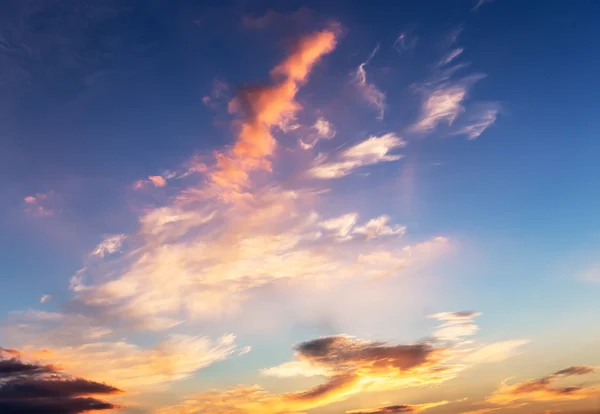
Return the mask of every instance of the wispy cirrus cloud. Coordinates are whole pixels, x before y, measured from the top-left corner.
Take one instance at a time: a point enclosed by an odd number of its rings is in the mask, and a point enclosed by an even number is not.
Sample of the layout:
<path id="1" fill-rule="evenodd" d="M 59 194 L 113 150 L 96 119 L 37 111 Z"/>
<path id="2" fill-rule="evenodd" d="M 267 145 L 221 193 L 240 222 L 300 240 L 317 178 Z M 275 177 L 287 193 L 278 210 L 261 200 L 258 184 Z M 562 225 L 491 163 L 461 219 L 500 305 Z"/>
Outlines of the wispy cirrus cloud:
<path id="1" fill-rule="evenodd" d="M 314 161 L 314 165 L 308 170 L 308 174 L 314 178 L 325 179 L 333 179 L 342 177 L 348 175 L 354 170 L 364 166 L 373 165 L 383 162 L 398 161 L 403 155 L 395 155 L 387 154 L 392 150 L 405 147 L 406 143 L 403 139 L 392 133 L 388 133 L 381 136 L 372 136 L 365 140 L 349 148 L 331 156 L 323 156 L 319 157 Z"/>
<path id="2" fill-rule="evenodd" d="M 384 118 L 386 99 L 385 93 L 378 89 L 376 85 L 367 81 L 367 74 L 365 68 L 373 58 L 379 49 L 379 45 L 377 45 L 366 60 L 359 65 L 354 74 L 354 82 L 367 103 L 378 111 L 377 119 L 381 120 Z"/>
<path id="3" fill-rule="evenodd" d="M 489 127 L 496 122 L 498 114 L 500 111 L 500 105 L 493 103 L 489 103 L 487 104 L 480 104 L 468 114 L 464 123 L 457 131 L 453 132 L 453 135 L 466 135 L 468 139 L 472 140 L 477 138 Z"/>
<path id="4" fill-rule="evenodd" d="M 470 75 L 456 82 L 445 81 L 440 83 L 435 83 L 422 89 L 423 101 L 420 118 L 411 128 L 412 132 L 427 133 L 432 132 L 441 122 L 451 126 L 454 122 L 465 110 L 463 103 L 471 86 L 484 77 L 483 75 Z"/>

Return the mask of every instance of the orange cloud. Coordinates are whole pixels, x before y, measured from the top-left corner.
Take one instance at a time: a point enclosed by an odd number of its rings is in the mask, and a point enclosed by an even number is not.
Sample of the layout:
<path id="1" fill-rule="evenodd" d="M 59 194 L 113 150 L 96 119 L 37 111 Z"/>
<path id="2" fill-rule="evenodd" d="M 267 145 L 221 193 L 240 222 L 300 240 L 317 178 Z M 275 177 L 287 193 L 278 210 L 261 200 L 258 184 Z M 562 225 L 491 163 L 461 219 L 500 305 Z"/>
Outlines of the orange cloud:
<path id="1" fill-rule="evenodd" d="M 572 366 L 554 373 L 548 376 L 537 379 L 529 380 L 509 385 L 505 380 L 499 387 L 486 401 L 498 405 L 507 405 L 516 401 L 539 402 L 568 401 L 584 399 L 596 396 L 600 394 L 600 389 L 596 388 L 588 388 L 580 386 L 556 386 L 555 384 L 562 378 L 573 376 L 586 375 L 595 372 L 596 367 L 586 366 Z"/>
<path id="2" fill-rule="evenodd" d="M 296 359 L 301 363 L 263 370 L 263 375 L 306 375 L 306 367 L 313 366 L 313 374 L 325 377 L 324 383 L 303 391 L 280 394 L 269 394 L 259 387 L 239 387 L 227 391 L 202 393 L 187 399 L 183 404 L 158 410 L 160 414 L 177 413 L 228 413 L 251 414 L 298 413 L 344 400 L 358 393 L 388 390 L 439 383 L 454 377 L 460 368 L 446 364 L 450 356 L 448 350 L 423 343 L 408 345 L 395 345 L 379 342 L 361 340 L 344 335 L 338 335 L 316 339 L 299 344 L 296 348 Z M 417 411 L 448 403 L 443 402 L 413 406 Z"/>
<path id="3" fill-rule="evenodd" d="M 156 187 L 165 187 L 167 183 L 165 179 L 161 176 L 149 176 L 148 178 L 151 183 Z"/>
<path id="4" fill-rule="evenodd" d="M 332 51 L 336 45 L 336 31 L 329 29 L 312 34 L 300 39 L 295 49 L 289 57 L 271 71 L 271 76 L 278 82 L 273 86 L 255 87 L 242 90 L 229 104 L 230 112 L 239 113 L 242 118 L 236 142 L 231 150 L 217 155 L 217 170 L 211 174 L 212 180 L 221 187 L 238 188 L 247 184 L 248 172 L 259 169 L 270 171 L 271 165 L 269 158 L 274 152 L 276 142 L 269 129 L 281 122 L 283 117 L 293 114 L 302 108 L 295 100 L 298 89 L 306 80 L 310 71 L 322 56 Z"/>

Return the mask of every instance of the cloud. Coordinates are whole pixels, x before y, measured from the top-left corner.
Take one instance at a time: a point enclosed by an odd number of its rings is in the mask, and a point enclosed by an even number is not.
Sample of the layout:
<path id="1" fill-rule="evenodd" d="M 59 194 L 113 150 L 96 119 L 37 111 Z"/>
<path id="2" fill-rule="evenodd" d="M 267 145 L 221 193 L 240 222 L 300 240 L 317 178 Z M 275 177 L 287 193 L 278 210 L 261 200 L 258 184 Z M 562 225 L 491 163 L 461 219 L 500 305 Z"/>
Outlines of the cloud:
<path id="1" fill-rule="evenodd" d="M 271 71 L 271 75 L 276 81 L 275 85 L 242 89 L 229 104 L 230 112 L 239 114 L 241 118 L 236 142 L 229 151 L 217 154 L 217 169 L 210 174 L 212 181 L 223 190 L 229 188 L 237 191 L 248 184 L 248 172 L 255 170 L 271 171 L 271 163 L 269 159 L 275 149 L 276 143 L 269 129 L 281 123 L 283 117 L 295 114 L 302 107 L 294 100 L 298 89 L 306 80 L 312 68 L 322 56 L 331 52 L 336 47 L 336 30 L 328 29 L 301 38 L 292 53 L 280 64 Z"/>
<path id="2" fill-rule="evenodd" d="M 488 104 L 486 105 L 481 105 L 468 116 L 465 124 L 458 129 L 453 135 L 466 135 L 470 140 L 478 138 L 484 131 L 496 121 L 500 109 L 497 104 Z"/>
<path id="3" fill-rule="evenodd" d="M 365 67 L 370 62 L 377 52 L 379 48 L 378 44 L 370 55 L 367 60 L 359 65 L 354 75 L 354 82 L 358 88 L 366 102 L 378 111 L 377 119 L 381 120 L 384 118 L 385 106 L 385 102 L 386 98 L 384 93 L 377 88 L 373 83 L 368 83 Z"/>
<path id="4" fill-rule="evenodd" d="M 0 411 L 4 412 L 28 414 L 61 413 L 70 414 L 118 408 L 116 405 L 90 397 L 100 395 L 113 395 L 121 393 L 120 389 L 107 384 L 69 376 L 63 373 L 54 365 L 43 365 L 36 363 L 29 363 L 21 360 L 21 352 L 17 351 L 11 354 L 19 354 L 8 359 L 0 352 Z"/>
<path id="5" fill-rule="evenodd" d="M 457 48 L 455 49 L 454 49 L 450 52 L 439 62 L 439 66 L 443 66 L 448 64 L 451 62 L 461 54 L 464 50 L 464 48 Z"/>
<path id="6" fill-rule="evenodd" d="M 444 341 L 450 341 L 462 338 L 468 336 L 472 336 L 476 333 L 478 329 L 477 325 L 473 323 L 473 318 L 481 315 L 481 313 L 467 311 L 463 312 L 446 312 L 434 314 L 428 317 L 445 322 L 439 325 L 433 335 L 436 339 Z"/>
<path id="7" fill-rule="evenodd" d="M 298 413 L 345 400 L 358 393 L 380 391 L 432 384 L 443 382 L 454 377 L 461 368 L 445 364 L 450 358 L 449 350 L 424 343 L 408 345 L 395 345 L 382 342 L 367 341 L 344 335 L 336 335 L 316 339 L 300 343 L 295 349 L 296 360 L 278 366 L 262 370 L 262 374 L 280 377 L 307 376 L 322 376 L 324 382 L 307 390 L 282 394 L 270 394 L 258 387 L 239 387 L 228 390 L 203 393 L 187 398 L 183 404 L 161 409 L 157 413 L 200 413 L 204 412 L 219 413 L 277 413 L 281 412 Z M 417 411 L 435 406 L 432 404 L 416 405 Z"/>
<path id="8" fill-rule="evenodd" d="M 99 244 L 96 247 L 90 254 L 92 256 L 104 257 L 111 254 L 118 252 L 126 238 L 126 234 L 109 235 Z"/>
<path id="9" fill-rule="evenodd" d="M 424 411 L 428 409 L 437 407 L 448 404 L 449 402 L 444 400 L 444 401 L 414 405 L 395 405 L 382 407 L 371 409 L 362 409 L 356 410 L 346 411 L 347 414 L 383 414 L 406 413 L 416 413 Z"/>
<path id="10" fill-rule="evenodd" d="M 590 398 L 600 394 L 600 389 L 596 388 L 571 385 L 572 386 L 557 386 L 556 383 L 561 379 L 567 377 L 585 375 L 595 372 L 596 368 L 588 366 L 573 366 L 558 371 L 548 376 L 536 379 L 520 382 L 510 385 L 506 381 L 502 382 L 496 391 L 486 399 L 487 402 L 498 405 L 508 405 L 517 401 L 538 402 L 570 401 Z"/>
<path id="11" fill-rule="evenodd" d="M 165 176 L 157 175 L 150 175 L 147 180 L 138 180 L 131 186 L 135 190 L 140 190 L 145 188 L 151 185 L 152 186 L 158 188 L 164 188 L 167 184 L 167 180 L 170 176 L 172 179 L 172 175 L 166 174 Z"/>
<path id="12" fill-rule="evenodd" d="M 303 149 L 307 150 L 313 148 L 317 144 L 319 140 L 330 140 L 334 138 L 336 134 L 336 131 L 333 125 L 323 117 L 320 117 L 315 123 L 312 128 L 315 132 L 306 137 L 299 140 L 300 146 Z"/>
<path id="13" fill-rule="evenodd" d="M 401 148 L 405 146 L 406 142 L 392 133 L 388 133 L 381 136 L 371 136 L 366 140 L 351 147 L 331 157 L 323 156 L 317 159 L 312 167 L 308 170 L 308 174 L 314 178 L 325 179 L 330 179 L 339 178 L 348 175 L 354 170 L 361 167 L 376 164 L 382 162 L 387 162 L 399 160 L 403 155 L 388 155 L 389 151 L 397 148 Z"/>
<path id="14" fill-rule="evenodd" d="M 170 334 L 155 347 L 148 349 L 126 342 L 93 342 L 80 345 L 52 349 L 54 360 L 67 367 L 72 371 L 80 375 L 88 376 L 116 384 L 131 390 L 151 390 L 159 386 L 188 378 L 198 371 L 235 354 L 237 350 L 234 335 L 225 335 L 213 341 L 205 337 L 180 334 Z"/>
<path id="15" fill-rule="evenodd" d="M 155 187 L 165 187 L 166 185 L 167 184 L 165 179 L 161 176 L 149 176 L 148 179 Z"/>
<path id="16" fill-rule="evenodd" d="M 45 303 L 51 300 L 53 296 L 46 294 L 40 298 L 40 303 Z"/>
<path id="17" fill-rule="evenodd" d="M 436 83 L 422 89 L 423 99 L 423 103 L 421 109 L 421 114 L 417 122 L 410 128 L 414 132 L 426 133 L 435 130 L 440 123 L 445 123 L 448 125 L 452 125 L 459 115 L 465 111 L 463 103 L 471 86 L 479 80 L 483 78 L 483 75 L 470 75 L 457 82 L 446 82 Z"/>
<path id="18" fill-rule="evenodd" d="M 498 342 L 483 346 L 474 350 L 474 351 L 470 353 L 464 358 L 464 362 L 471 363 L 494 362 L 500 362 L 518 354 L 518 348 L 525 345 L 529 344 L 531 340 L 512 340 L 508 341 Z"/>
<path id="19" fill-rule="evenodd" d="M 47 193 L 38 193 L 34 195 L 27 196 L 24 198 L 25 206 L 25 212 L 32 215 L 42 217 L 55 215 L 56 211 L 54 208 L 50 208 L 47 204 L 52 204 L 52 199 L 56 197 L 54 197 L 54 193 L 51 191 Z"/>

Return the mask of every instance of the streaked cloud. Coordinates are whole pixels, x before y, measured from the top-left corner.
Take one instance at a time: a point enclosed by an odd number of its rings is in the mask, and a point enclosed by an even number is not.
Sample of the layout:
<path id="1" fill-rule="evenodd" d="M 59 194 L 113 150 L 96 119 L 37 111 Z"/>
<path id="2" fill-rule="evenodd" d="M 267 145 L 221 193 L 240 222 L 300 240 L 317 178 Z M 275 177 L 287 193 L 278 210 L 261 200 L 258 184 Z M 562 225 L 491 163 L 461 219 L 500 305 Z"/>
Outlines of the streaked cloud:
<path id="1" fill-rule="evenodd" d="M 367 82 L 367 74 L 365 68 L 370 62 L 377 52 L 379 48 L 378 44 L 367 59 L 359 65 L 354 75 L 354 81 L 366 102 L 378 111 L 377 119 L 383 120 L 384 116 L 386 101 L 386 95 L 372 83 Z"/>
<path id="2" fill-rule="evenodd" d="M 9 353 L 0 351 L 0 411 L 8 413 L 29 413 L 34 414 L 67 413 L 71 414 L 120 408 L 117 405 L 91 397 L 100 395 L 107 396 L 122 393 L 120 389 L 107 384 L 70 376 L 65 374 L 55 365 L 26 362 L 22 360 L 23 353 L 17 351 Z"/>
<path id="3" fill-rule="evenodd" d="M 43 303 L 41 304 L 48 302 L 52 299 L 52 297 L 51 295 L 45 294 L 40 299 L 40 303 Z"/>
<path id="4" fill-rule="evenodd" d="M 498 342 L 479 347 L 465 357 L 464 361 L 468 363 L 497 362 L 500 362 L 519 354 L 519 348 L 530 343 L 530 340 L 512 340 L 508 341 Z"/>
<path id="5" fill-rule="evenodd" d="M 486 104 L 484 105 L 480 105 L 469 114 L 467 116 L 464 125 L 459 128 L 453 135 L 465 135 L 471 140 L 477 138 L 490 126 L 494 123 L 500 110 L 499 105 L 495 104 Z"/>
<path id="6" fill-rule="evenodd" d="M 448 64 L 458 57 L 464 50 L 464 48 L 457 48 L 455 49 L 454 49 L 445 56 L 442 59 L 439 63 L 439 66 L 443 66 Z"/>
<path id="7" fill-rule="evenodd" d="M 316 159 L 313 166 L 308 170 L 308 174 L 315 178 L 324 179 L 330 179 L 339 178 L 348 175 L 354 170 L 364 166 L 399 160 L 403 155 L 392 155 L 388 154 L 392 149 L 402 148 L 406 145 L 405 141 L 393 133 L 388 133 L 381 136 L 372 136 L 365 140 L 345 150 L 331 156 L 321 156 Z"/>
<path id="8" fill-rule="evenodd" d="M 473 318 L 481 315 L 481 313 L 475 312 L 444 312 L 431 315 L 428 317 L 439 320 L 444 322 L 440 325 L 439 325 L 433 335 L 437 339 L 444 341 L 453 340 L 468 336 L 472 336 L 476 334 L 478 327 L 473 321 Z"/>
<path id="9" fill-rule="evenodd" d="M 423 99 L 423 103 L 421 109 L 421 114 L 417 122 L 412 126 L 411 130 L 415 132 L 425 133 L 432 132 L 441 122 L 451 126 L 454 122 L 465 110 L 463 103 L 467 96 L 470 87 L 479 80 L 483 78 L 483 75 L 470 75 L 457 82 L 443 82 L 426 87 L 422 89 Z"/>
<path id="10" fill-rule="evenodd" d="M 595 372 L 596 367 L 586 366 L 573 366 L 558 371 L 548 376 L 540 378 L 516 383 L 509 385 L 507 381 L 502 382 L 499 387 L 486 401 L 498 405 L 508 405 L 517 401 L 534 402 L 545 402 L 568 401 L 585 399 L 600 395 L 600 389 L 596 388 L 572 385 L 566 386 L 559 386 L 555 383 L 566 377 L 587 375 Z"/>
<path id="11" fill-rule="evenodd" d="M 118 234 L 116 235 L 109 235 L 99 244 L 95 248 L 89 255 L 94 256 L 103 257 L 118 252 L 126 238 L 126 234 Z"/>
<path id="12" fill-rule="evenodd" d="M 48 337 L 44 338 L 32 337 L 27 348 L 21 352 L 25 355 L 31 355 L 35 360 L 45 364 L 51 363 L 60 365 L 76 375 L 111 383 L 131 391 L 145 391 L 152 390 L 189 377 L 200 370 L 236 354 L 238 350 L 235 344 L 235 335 L 227 334 L 213 341 L 207 337 L 179 334 L 169 334 L 154 347 L 146 348 L 122 340 L 110 341 L 110 333 L 99 338 L 86 337 L 61 341 L 56 338 Z M 37 352 L 43 347 L 50 347 L 43 352 Z"/>
<path id="13" fill-rule="evenodd" d="M 448 404 L 450 402 L 445 400 L 437 402 L 412 405 L 394 405 L 382 407 L 371 409 L 363 409 L 346 411 L 346 414 L 383 414 L 406 413 L 416 413 L 424 411 L 428 409 L 437 407 Z"/>

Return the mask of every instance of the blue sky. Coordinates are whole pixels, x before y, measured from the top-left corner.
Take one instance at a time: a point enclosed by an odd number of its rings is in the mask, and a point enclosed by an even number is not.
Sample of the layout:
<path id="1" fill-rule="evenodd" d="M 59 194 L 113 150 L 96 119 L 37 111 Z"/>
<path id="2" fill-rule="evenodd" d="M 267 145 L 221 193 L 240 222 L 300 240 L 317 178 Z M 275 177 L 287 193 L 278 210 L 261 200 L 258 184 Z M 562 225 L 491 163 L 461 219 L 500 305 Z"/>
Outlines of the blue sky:
<path id="1" fill-rule="evenodd" d="M 63 366 L 62 375 L 109 383 L 121 391 L 98 389 L 116 412 L 159 413 L 399 412 L 428 410 L 441 413 L 591 411 L 599 394 L 597 375 L 599 335 L 590 325 L 599 311 L 600 251 L 596 108 L 597 16 L 600 7 L 593 2 L 491 0 L 407 1 L 379 5 L 361 1 L 218 2 L 94 1 L 75 7 L 71 1 L 2 4 L 0 140 L 0 276 L 5 287 L 0 304 L 0 362 L 10 359 Z M 0 371 L 0 409 L 7 382 Z M 72 390 L 64 404 L 80 404 Z M 383 370 L 380 351 L 391 358 Z"/>

